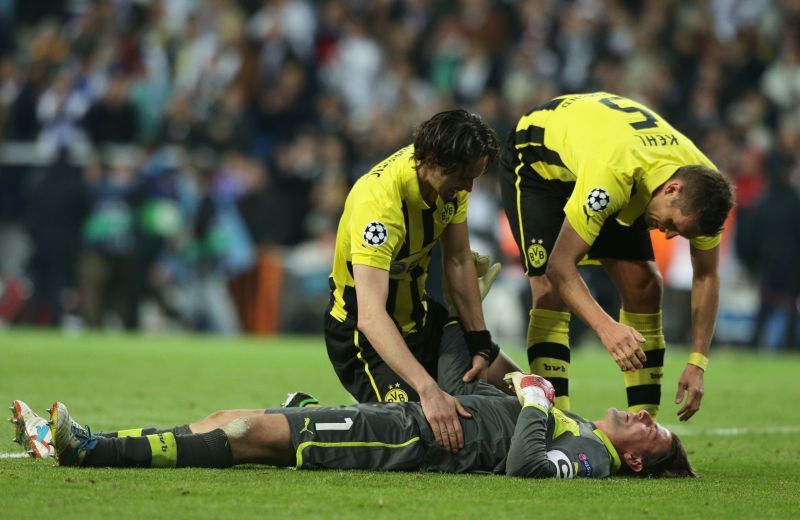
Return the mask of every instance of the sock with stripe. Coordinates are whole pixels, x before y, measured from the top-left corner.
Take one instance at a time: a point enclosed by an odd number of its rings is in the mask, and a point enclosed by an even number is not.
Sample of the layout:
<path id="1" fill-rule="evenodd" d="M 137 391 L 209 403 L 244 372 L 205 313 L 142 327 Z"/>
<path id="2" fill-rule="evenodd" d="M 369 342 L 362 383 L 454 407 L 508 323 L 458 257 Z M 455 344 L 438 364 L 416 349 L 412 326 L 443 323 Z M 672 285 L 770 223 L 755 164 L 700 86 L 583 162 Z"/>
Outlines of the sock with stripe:
<path id="1" fill-rule="evenodd" d="M 528 359 L 531 372 L 546 378 L 555 388 L 555 407 L 564 410 L 570 410 L 569 392 L 568 385 L 570 360 L 569 337 L 569 329 L 570 313 L 554 311 L 545 309 L 532 309 L 530 313 L 530 318 L 527 337 L 528 351 Z"/>
<path id="2" fill-rule="evenodd" d="M 95 437 L 115 438 L 122 437 L 135 437 L 170 432 L 176 435 L 190 435 L 192 432 L 188 424 L 180 426 L 176 426 L 168 429 L 150 428 L 138 428 L 122 430 L 110 432 L 105 432 L 94 434 Z"/>
<path id="3" fill-rule="evenodd" d="M 82 467 L 130 467 L 163 468 L 186 467 L 225 468 L 233 466 L 232 452 L 227 436 L 221 428 L 207 433 L 177 436 L 170 432 L 132 437 L 107 438 L 97 437 L 97 445 L 84 457 Z"/>
<path id="4" fill-rule="evenodd" d="M 620 323 L 633 327 L 645 338 L 646 343 L 641 347 L 647 357 L 644 368 L 631 372 L 623 372 L 626 389 L 629 411 L 634 413 L 644 409 L 654 418 L 658 414 L 661 395 L 661 380 L 663 376 L 663 371 L 665 347 L 662 324 L 662 313 L 649 314 L 633 313 L 620 309 Z"/>

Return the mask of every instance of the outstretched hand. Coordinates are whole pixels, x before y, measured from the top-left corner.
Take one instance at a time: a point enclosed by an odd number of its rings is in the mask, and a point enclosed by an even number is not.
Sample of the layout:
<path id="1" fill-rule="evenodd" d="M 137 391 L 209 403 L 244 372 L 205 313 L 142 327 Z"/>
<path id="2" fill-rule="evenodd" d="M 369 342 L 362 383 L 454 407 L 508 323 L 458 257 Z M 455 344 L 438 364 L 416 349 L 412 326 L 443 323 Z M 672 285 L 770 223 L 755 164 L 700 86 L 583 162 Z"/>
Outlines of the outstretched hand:
<path id="1" fill-rule="evenodd" d="M 646 360 L 646 356 L 640 345 L 646 342 L 645 338 L 635 329 L 629 326 L 613 321 L 610 325 L 599 331 L 598 334 L 603 344 L 622 371 L 632 371 L 643 368 L 643 364 Z"/>
<path id="2" fill-rule="evenodd" d="M 460 424 L 459 416 L 471 419 L 471 415 L 456 398 L 437 388 L 432 392 L 430 397 L 420 395 L 423 411 L 435 437 L 436 442 L 451 452 L 455 453 L 464 446 L 463 432 Z"/>
<path id="3" fill-rule="evenodd" d="M 675 398 L 675 404 L 679 404 L 683 401 L 683 406 L 678 410 L 677 414 L 681 421 L 687 421 L 699 410 L 704 393 L 704 369 L 688 363 L 678 382 L 678 389 Z"/>

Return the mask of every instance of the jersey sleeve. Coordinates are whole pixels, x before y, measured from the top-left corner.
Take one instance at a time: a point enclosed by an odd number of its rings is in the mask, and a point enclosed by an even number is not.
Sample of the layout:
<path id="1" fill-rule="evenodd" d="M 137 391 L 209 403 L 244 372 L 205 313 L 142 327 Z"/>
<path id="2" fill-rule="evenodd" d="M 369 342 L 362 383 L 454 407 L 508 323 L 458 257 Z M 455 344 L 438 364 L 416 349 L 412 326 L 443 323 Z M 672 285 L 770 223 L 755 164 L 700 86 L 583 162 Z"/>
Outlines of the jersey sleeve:
<path id="1" fill-rule="evenodd" d="M 563 457 L 568 462 L 566 455 L 561 452 L 553 453 L 548 452 L 546 442 L 548 413 L 534 406 L 525 406 L 521 411 L 518 417 L 508 454 L 506 462 L 506 474 L 511 476 L 531 478 L 573 477 L 572 472 L 560 471 L 559 466 L 559 460 Z M 569 463 L 569 468 L 573 467 Z"/>
<path id="2" fill-rule="evenodd" d="M 599 171 L 588 172 L 578 175 L 575 187 L 564 208 L 566 217 L 579 236 L 589 245 L 593 244 L 606 220 L 626 206 L 629 202 L 632 185 L 632 179 L 629 175 L 621 174 L 610 168 L 603 168 Z"/>
<path id="3" fill-rule="evenodd" d="M 456 224 L 465 222 L 467 218 L 468 196 L 468 191 L 460 191 L 457 196 L 457 208 L 454 216 L 451 222 L 452 223 Z"/>
<path id="4" fill-rule="evenodd" d="M 721 233 L 714 236 L 702 236 L 694 238 L 690 240 L 691 245 L 696 248 L 704 251 L 712 249 L 721 243 Z"/>
<path id="5" fill-rule="evenodd" d="M 353 264 L 366 265 L 385 270 L 389 270 L 394 253 L 402 244 L 405 234 L 405 225 L 400 205 L 382 204 L 373 198 L 361 196 L 355 201 L 349 224 L 351 260 Z"/>

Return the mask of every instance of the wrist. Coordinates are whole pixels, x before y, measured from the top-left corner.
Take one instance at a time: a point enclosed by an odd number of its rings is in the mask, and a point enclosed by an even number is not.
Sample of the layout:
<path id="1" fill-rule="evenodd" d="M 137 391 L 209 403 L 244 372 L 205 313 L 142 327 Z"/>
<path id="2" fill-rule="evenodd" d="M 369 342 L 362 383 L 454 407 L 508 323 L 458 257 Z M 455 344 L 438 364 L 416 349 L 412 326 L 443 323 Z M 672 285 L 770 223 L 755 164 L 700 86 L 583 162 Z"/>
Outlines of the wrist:
<path id="1" fill-rule="evenodd" d="M 708 364 L 708 358 L 705 354 L 698 352 L 692 352 L 689 356 L 687 363 L 696 366 L 705 372 L 707 368 Z"/>
<path id="2" fill-rule="evenodd" d="M 486 360 L 488 365 L 492 364 L 499 354 L 499 348 L 492 340 L 489 330 L 481 330 L 479 331 L 468 331 L 464 332 L 464 336 L 467 348 L 471 356 L 481 356 Z"/>
<path id="3" fill-rule="evenodd" d="M 435 381 L 431 379 L 431 381 L 424 384 L 420 388 L 416 389 L 419 395 L 421 400 L 426 400 L 434 397 L 439 390 L 439 386 Z"/>
<path id="4" fill-rule="evenodd" d="M 528 407 L 530 406 L 535 407 L 549 414 L 550 409 L 552 406 L 546 395 L 544 390 L 539 387 L 533 386 L 531 387 L 527 387 L 522 390 L 523 396 L 523 407 Z"/>

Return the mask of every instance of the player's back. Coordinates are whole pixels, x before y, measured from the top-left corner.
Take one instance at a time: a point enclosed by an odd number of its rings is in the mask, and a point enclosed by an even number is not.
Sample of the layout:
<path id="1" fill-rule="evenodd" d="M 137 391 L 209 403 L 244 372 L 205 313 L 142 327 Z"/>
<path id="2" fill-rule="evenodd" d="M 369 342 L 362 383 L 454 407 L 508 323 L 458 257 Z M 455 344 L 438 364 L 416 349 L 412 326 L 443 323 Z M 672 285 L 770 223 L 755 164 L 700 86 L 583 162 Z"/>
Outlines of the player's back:
<path id="1" fill-rule="evenodd" d="M 712 164 L 692 142 L 651 109 L 636 101 L 606 92 L 560 96 L 532 110 L 518 121 L 515 142 L 518 149 L 524 154 L 529 147 L 529 162 L 536 164 L 534 169 L 545 178 L 574 182 L 578 176 L 609 169 L 633 177 L 651 173 L 661 169 L 673 171 L 685 164 L 701 164 L 714 168 Z"/>

